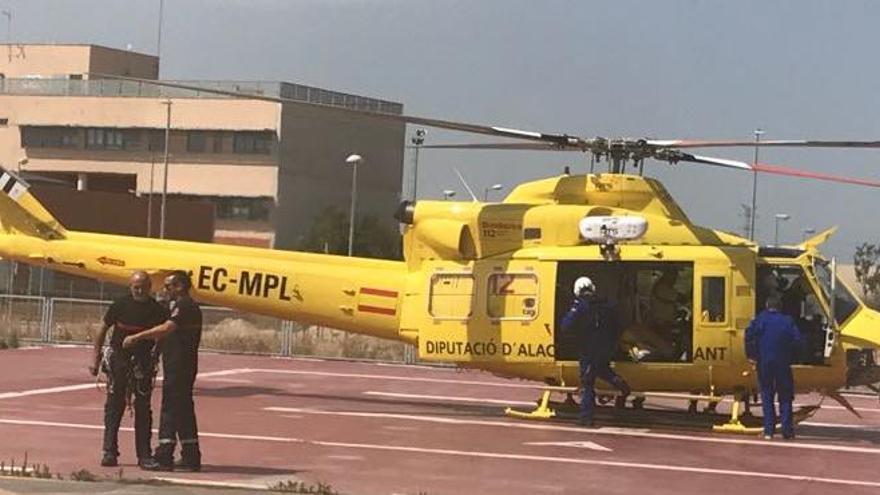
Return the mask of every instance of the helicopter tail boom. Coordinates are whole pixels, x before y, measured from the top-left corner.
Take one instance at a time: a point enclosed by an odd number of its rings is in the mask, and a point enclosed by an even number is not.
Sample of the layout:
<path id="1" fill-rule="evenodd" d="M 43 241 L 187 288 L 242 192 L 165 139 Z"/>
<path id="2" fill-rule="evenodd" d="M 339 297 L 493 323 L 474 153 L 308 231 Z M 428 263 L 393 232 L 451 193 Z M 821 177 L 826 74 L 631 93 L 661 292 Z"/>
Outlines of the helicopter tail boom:
<path id="1" fill-rule="evenodd" d="M 17 191 L 14 197 L 0 184 L 6 194 L 0 195 L 0 256 L 6 259 L 118 284 L 126 284 L 133 270 L 142 270 L 150 274 L 156 289 L 166 274 L 182 269 L 191 275 L 194 297 L 201 302 L 311 324 L 316 324 L 389 339 L 400 339 L 399 316 L 406 270 L 403 262 L 285 251 L 247 247 L 67 231 L 28 191 Z"/>

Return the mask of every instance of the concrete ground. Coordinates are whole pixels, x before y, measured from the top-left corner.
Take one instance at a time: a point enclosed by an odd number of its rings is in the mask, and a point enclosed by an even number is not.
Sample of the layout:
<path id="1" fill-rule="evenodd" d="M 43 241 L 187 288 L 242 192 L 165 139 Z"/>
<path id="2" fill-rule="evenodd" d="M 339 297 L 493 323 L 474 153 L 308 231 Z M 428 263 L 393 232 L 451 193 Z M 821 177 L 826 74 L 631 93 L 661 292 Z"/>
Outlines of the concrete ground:
<path id="1" fill-rule="evenodd" d="M 859 419 L 828 400 L 818 413 L 799 428 L 797 441 L 765 441 L 758 438 L 709 433 L 704 429 L 652 425 L 632 427 L 603 415 L 605 427 L 586 431 L 565 418 L 541 423 L 503 417 L 505 405 L 527 409 L 537 395 L 533 383 L 498 378 L 482 372 L 426 367 L 354 362 L 203 354 L 196 401 L 205 467 L 202 473 L 164 473 L 159 478 L 200 482 L 225 482 L 254 490 L 282 481 L 324 482 L 345 494 L 447 494 L 622 493 L 681 494 L 719 492 L 792 494 L 880 494 L 880 472 L 874 467 L 880 458 L 880 406 L 875 395 L 847 394 L 863 418 Z M 0 351 L 0 462 L 24 456 L 63 475 L 82 469 L 110 478 L 118 477 L 120 470 L 99 467 L 103 394 L 85 370 L 90 351 L 84 348 L 36 348 Z M 120 446 L 123 478 L 154 478 L 136 468 L 130 417 L 126 416 Z M 0 489 L 44 493 L 37 482 L 0 481 Z M 148 493 L 137 487 L 100 484 L 84 491 L 128 493 Z M 158 418 L 159 391 L 154 394 L 154 416 Z M 815 403 L 816 397 L 798 397 L 799 403 Z M 167 493 L 198 493 L 177 487 Z M 670 407 L 669 403 L 647 403 L 646 407 Z M 57 492 L 76 488 L 56 486 Z"/>

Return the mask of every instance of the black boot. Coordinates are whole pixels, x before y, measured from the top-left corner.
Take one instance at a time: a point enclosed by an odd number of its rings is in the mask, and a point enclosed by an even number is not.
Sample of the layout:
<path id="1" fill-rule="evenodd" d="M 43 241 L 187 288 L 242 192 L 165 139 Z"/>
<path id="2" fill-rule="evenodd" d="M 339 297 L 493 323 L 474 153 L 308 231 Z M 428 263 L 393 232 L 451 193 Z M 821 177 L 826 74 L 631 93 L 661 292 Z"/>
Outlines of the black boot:
<path id="1" fill-rule="evenodd" d="M 118 460 L 117 456 L 110 453 L 105 452 L 101 460 L 100 465 L 104 467 L 118 467 Z"/>

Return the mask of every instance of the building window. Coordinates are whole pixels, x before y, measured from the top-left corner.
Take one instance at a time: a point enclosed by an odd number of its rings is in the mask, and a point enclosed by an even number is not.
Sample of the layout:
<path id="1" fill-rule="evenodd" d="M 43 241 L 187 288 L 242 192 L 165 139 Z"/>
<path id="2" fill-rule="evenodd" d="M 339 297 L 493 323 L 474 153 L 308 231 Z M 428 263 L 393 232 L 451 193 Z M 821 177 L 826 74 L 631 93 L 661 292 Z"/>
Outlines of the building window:
<path id="1" fill-rule="evenodd" d="M 270 153 L 274 135 L 270 132 L 241 132 L 234 134 L 234 140 L 233 149 L 235 153 L 243 153 L 266 154 Z"/>
<path id="2" fill-rule="evenodd" d="M 220 153 L 224 152 L 224 138 L 227 133 L 221 132 L 213 132 L 212 135 L 212 151 L 215 153 Z"/>
<path id="3" fill-rule="evenodd" d="M 4 127 L 8 125 L 8 118 L 0 118 L 0 126 Z"/>
<path id="4" fill-rule="evenodd" d="M 124 142 L 123 133 L 120 129 L 102 128 L 88 128 L 86 134 L 86 148 L 91 149 L 119 150 L 124 148 L 125 140 Z"/>
<path id="5" fill-rule="evenodd" d="M 40 148 L 71 148 L 77 146 L 77 137 L 78 131 L 72 128 L 58 127 L 21 127 L 21 141 L 23 147 Z"/>
<path id="6" fill-rule="evenodd" d="M 208 147 L 206 146 L 208 133 L 203 131 L 189 131 L 187 134 L 187 152 L 194 153 L 205 153 Z"/>
<path id="7" fill-rule="evenodd" d="M 148 138 L 148 151 L 164 152 L 165 136 L 165 130 L 150 130 Z"/>
<path id="8" fill-rule="evenodd" d="M 220 197 L 215 200 L 217 219 L 233 220 L 268 221 L 270 213 L 272 202 L 271 198 L 252 198 L 230 197 Z"/>

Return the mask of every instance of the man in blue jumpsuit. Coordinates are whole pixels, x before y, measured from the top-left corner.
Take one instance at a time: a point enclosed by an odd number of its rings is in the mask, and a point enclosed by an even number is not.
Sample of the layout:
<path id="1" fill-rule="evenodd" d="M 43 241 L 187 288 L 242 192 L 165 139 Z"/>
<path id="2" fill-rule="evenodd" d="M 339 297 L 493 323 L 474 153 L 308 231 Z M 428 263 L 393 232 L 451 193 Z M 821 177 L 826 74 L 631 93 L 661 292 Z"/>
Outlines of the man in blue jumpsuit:
<path id="1" fill-rule="evenodd" d="M 595 380 L 600 378 L 618 389 L 621 393 L 616 402 L 619 407 L 625 404 L 625 398 L 631 392 L 628 384 L 609 367 L 620 335 L 620 326 L 613 305 L 596 298 L 596 287 L 588 277 L 579 277 L 574 284 L 574 299 L 570 308 L 562 320 L 562 331 L 569 335 L 576 335 L 579 352 L 580 375 L 582 391 L 580 418 L 581 425 L 592 427 L 595 404 Z"/>
<path id="2" fill-rule="evenodd" d="M 745 340 L 747 357 L 757 369 L 762 398 L 764 439 L 772 439 L 777 418 L 774 401 L 777 395 L 779 403 L 779 413 L 783 438 L 790 439 L 794 437 L 792 410 L 792 403 L 794 396 L 794 386 L 791 365 L 803 344 L 799 330 L 792 318 L 781 311 L 782 303 L 781 298 L 774 294 L 768 298 L 765 310 L 758 314 L 746 330 Z"/>

